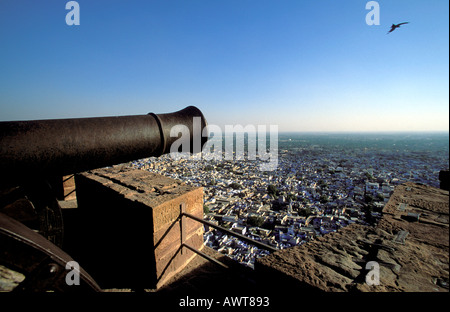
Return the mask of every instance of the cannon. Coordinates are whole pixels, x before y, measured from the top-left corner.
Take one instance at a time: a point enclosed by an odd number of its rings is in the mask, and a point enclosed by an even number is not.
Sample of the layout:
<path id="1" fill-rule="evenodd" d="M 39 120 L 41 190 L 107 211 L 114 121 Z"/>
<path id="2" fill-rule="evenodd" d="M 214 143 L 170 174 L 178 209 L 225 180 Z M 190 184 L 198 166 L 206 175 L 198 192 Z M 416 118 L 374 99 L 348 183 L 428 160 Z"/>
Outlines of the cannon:
<path id="1" fill-rule="evenodd" d="M 68 253 L 63 250 L 64 226 L 61 209 L 55 194 L 55 185 L 64 176 L 89 170 L 111 166 L 135 160 L 169 153 L 174 142 L 180 138 L 179 133 L 170 131 L 176 126 L 181 125 L 189 130 L 189 144 L 191 153 L 199 153 L 207 139 L 203 134 L 207 124 L 202 112 L 193 105 L 176 112 L 163 114 L 151 113 L 144 115 L 109 117 L 0 122 L 0 290 L 27 291 L 68 291 L 86 289 L 96 291 L 101 290 L 93 278 L 80 267 L 71 266 L 73 260 Z M 67 273 L 69 269 L 79 278 L 81 287 L 71 288 Z M 9 276 L 6 282 L 4 276 Z"/>

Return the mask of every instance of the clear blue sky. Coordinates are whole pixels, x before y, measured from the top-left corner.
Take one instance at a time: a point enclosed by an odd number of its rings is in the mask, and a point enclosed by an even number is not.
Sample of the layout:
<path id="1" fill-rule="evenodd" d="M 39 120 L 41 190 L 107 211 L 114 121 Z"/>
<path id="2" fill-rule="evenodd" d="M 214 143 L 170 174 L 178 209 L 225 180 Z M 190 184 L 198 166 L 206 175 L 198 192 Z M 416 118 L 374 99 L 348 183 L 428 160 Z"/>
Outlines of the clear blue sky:
<path id="1" fill-rule="evenodd" d="M 277 124 L 280 131 L 449 131 L 449 4 L 447 0 L 408 1 L 392 0 L 380 1 L 380 26 L 367 26 L 365 0 L 210 0 L 106 1 L 80 0 L 80 26 L 68 26 L 65 22 L 67 1 L 0 0 L 0 120 L 14 120 L 106 116 L 172 112 L 193 104 L 203 111 L 209 123 L 221 126 L 228 124 Z M 411 22 L 387 35 L 391 23 Z"/>

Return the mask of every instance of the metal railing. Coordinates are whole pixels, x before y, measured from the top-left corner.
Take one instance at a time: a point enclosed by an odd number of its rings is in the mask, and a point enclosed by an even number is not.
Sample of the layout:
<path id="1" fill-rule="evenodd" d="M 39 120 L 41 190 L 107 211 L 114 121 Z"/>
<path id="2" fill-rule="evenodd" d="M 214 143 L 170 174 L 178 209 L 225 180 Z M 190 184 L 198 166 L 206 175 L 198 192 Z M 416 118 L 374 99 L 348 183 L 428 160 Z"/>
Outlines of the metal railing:
<path id="1" fill-rule="evenodd" d="M 270 252 L 274 252 L 278 250 L 278 249 L 269 245 L 255 240 L 220 226 L 193 215 L 186 212 L 185 204 L 184 203 L 180 205 L 181 231 L 181 245 L 203 257 L 208 260 L 213 262 L 223 267 L 230 268 L 221 262 L 190 246 L 185 243 L 186 234 L 185 231 L 186 227 L 185 222 L 185 217 L 192 219 L 205 225 L 207 225 L 229 235 L 233 236 L 239 239 L 255 246 L 262 249 L 266 250 Z"/>

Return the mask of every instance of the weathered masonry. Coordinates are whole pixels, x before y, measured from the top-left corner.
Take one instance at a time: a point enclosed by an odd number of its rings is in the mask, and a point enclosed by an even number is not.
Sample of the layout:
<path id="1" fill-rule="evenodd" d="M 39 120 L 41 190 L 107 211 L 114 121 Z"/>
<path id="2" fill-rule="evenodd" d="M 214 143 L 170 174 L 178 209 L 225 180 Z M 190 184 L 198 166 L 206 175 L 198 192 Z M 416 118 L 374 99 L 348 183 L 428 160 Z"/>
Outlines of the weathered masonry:
<path id="1" fill-rule="evenodd" d="M 182 204 L 187 213 L 203 218 L 203 188 L 186 185 L 180 181 L 145 171 L 116 167 L 107 169 L 98 169 L 76 175 L 76 189 L 78 208 L 71 210 L 77 217 L 68 219 L 73 222 L 66 225 L 67 248 L 71 253 L 92 276 L 102 288 L 158 289 L 171 277 L 182 270 L 195 255 L 192 251 L 181 247 L 183 242 L 198 250 L 203 249 L 203 225 L 193 220 L 187 219 L 183 220 L 184 231 L 182 236 L 180 217 Z"/>

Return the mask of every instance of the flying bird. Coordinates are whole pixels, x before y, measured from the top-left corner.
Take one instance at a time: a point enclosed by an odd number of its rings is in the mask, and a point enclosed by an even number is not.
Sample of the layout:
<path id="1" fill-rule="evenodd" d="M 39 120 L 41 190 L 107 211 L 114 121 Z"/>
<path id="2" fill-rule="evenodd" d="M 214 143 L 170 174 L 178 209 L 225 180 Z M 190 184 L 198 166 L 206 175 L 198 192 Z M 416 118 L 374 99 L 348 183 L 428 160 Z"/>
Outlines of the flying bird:
<path id="1" fill-rule="evenodd" d="M 401 25 L 410 23 L 408 22 L 404 22 L 402 23 L 396 24 L 392 24 L 390 31 L 386 34 L 388 34 L 393 31 L 397 28 L 401 27 L 399 26 Z"/>

